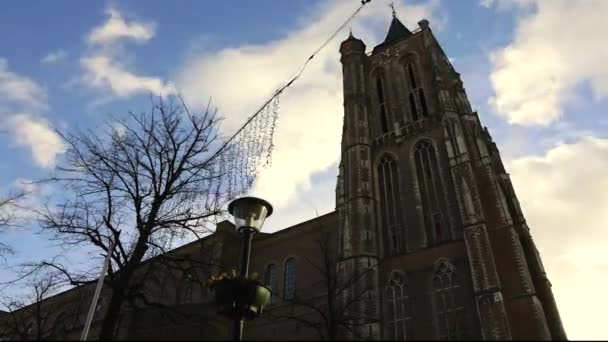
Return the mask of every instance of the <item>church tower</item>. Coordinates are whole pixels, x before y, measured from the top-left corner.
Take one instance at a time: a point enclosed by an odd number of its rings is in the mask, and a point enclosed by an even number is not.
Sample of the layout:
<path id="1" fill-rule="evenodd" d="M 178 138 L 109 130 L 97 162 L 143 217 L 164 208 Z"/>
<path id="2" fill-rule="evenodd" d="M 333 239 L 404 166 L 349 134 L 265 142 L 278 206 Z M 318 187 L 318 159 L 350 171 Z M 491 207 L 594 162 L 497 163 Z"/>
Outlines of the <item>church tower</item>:
<path id="1" fill-rule="evenodd" d="M 566 338 L 549 282 L 496 145 L 470 105 L 462 82 L 432 32 L 427 20 L 420 21 L 418 30 L 409 31 L 394 14 L 385 40 L 367 54 L 365 44 L 351 34 L 340 46 L 343 70 L 344 114 L 340 168 L 336 193 L 336 203 L 339 220 L 339 252 L 338 273 L 343 279 L 353 274 L 365 274 L 347 296 L 355 296 L 368 288 L 366 299 L 353 308 L 352 320 L 360 320 L 355 332 L 346 337 L 378 339 L 528 339 L 545 340 Z"/>

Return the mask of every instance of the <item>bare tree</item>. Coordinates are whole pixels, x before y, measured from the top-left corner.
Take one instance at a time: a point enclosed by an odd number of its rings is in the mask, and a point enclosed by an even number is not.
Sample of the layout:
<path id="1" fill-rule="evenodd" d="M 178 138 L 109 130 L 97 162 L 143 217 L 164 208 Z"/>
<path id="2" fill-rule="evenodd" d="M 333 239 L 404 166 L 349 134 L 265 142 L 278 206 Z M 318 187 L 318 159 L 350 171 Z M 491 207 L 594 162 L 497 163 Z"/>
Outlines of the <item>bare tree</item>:
<path id="1" fill-rule="evenodd" d="M 144 260 L 155 255 L 163 255 L 167 246 L 166 240 L 189 232 L 198 237 L 207 232 L 207 228 L 217 216 L 223 213 L 222 208 L 239 190 L 232 182 L 235 171 L 226 168 L 232 158 L 236 158 L 231 148 L 226 148 L 218 133 L 219 121 L 216 113 L 206 110 L 200 115 L 190 113 L 182 101 L 165 102 L 161 99 L 154 101 L 150 112 L 139 114 L 132 113 L 124 120 L 110 122 L 103 134 L 90 130 L 67 134 L 59 132 L 68 145 L 65 161 L 58 166 L 59 174 L 48 181 L 58 185 L 65 190 L 63 198 L 54 206 L 49 205 L 41 212 L 40 227 L 55 239 L 68 246 L 92 246 L 104 254 L 111 253 L 111 262 L 105 284 L 111 291 L 99 338 L 105 340 L 112 339 L 116 330 L 122 306 L 143 295 L 133 289 L 141 281 L 136 272 Z M 42 267 L 57 270 L 73 285 L 82 285 L 94 279 L 95 272 L 76 273 L 64 265 L 51 261 L 31 266 L 29 273 Z M 110 251 L 110 241 L 115 241 L 115 247 Z M 178 264 L 179 258 L 173 257 Z"/>
<path id="2" fill-rule="evenodd" d="M 26 284 L 26 287 L 29 292 L 23 298 L 13 297 L 7 297 L 3 298 L 2 304 L 8 313 L 0 326 L 0 337 L 7 339 L 32 340 L 41 340 L 48 337 L 54 329 L 55 320 L 53 316 L 56 312 L 43 305 L 43 301 L 54 294 L 59 289 L 59 284 L 57 276 L 51 273 L 46 273 L 44 276 L 30 279 Z"/>
<path id="3" fill-rule="evenodd" d="M 365 339 L 365 336 L 360 336 L 357 328 L 367 324 L 376 323 L 377 319 L 360 313 L 360 306 L 365 305 L 371 305 L 370 299 L 373 289 L 360 287 L 362 280 L 366 277 L 372 276 L 378 264 L 361 272 L 348 275 L 337 271 L 337 260 L 335 236 L 328 232 L 323 232 L 317 240 L 319 260 L 306 257 L 306 262 L 311 265 L 320 277 L 320 281 L 301 291 L 307 295 L 301 296 L 296 295 L 291 301 L 292 310 L 270 310 L 267 315 L 271 320 L 284 319 L 291 320 L 315 330 L 321 340 L 340 340 L 343 333 L 349 333 L 359 339 Z"/>
<path id="4" fill-rule="evenodd" d="M 15 213 L 16 210 L 19 206 L 19 201 L 23 199 L 26 194 L 23 192 L 13 192 L 15 193 L 10 193 L 4 197 L 0 198 L 0 234 L 8 227 L 15 225 L 17 222 L 17 217 Z M 0 258 L 5 260 L 7 254 L 8 255 L 13 254 L 13 250 L 10 245 L 0 241 Z"/>

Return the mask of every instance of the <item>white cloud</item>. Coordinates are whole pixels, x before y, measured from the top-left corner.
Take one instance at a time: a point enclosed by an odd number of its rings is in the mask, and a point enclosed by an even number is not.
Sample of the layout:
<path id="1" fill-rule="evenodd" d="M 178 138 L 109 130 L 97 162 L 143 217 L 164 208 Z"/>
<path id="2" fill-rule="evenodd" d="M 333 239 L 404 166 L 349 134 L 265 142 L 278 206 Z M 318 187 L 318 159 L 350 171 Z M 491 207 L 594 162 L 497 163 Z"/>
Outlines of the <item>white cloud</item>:
<path id="1" fill-rule="evenodd" d="M 35 161 L 38 165 L 47 168 L 54 167 L 57 156 L 65 151 L 66 146 L 58 134 L 53 130 L 48 122 L 41 118 L 35 118 L 27 114 L 19 113 L 11 116 L 8 121 L 8 125 L 14 133 L 18 144 L 29 148 Z"/>
<path id="2" fill-rule="evenodd" d="M 30 108 L 37 109 L 43 109 L 47 107 L 47 96 L 46 91 L 35 82 L 29 78 L 19 75 L 16 73 L 9 70 L 7 59 L 0 58 L 0 101 L 13 104 L 24 105 Z"/>
<path id="3" fill-rule="evenodd" d="M 46 91 L 33 80 L 9 70 L 8 63 L 5 59 L 0 58 L 0 127 L 12 134 L 17 145 L 29 148 L 36 164 L 43 167 L 54 167 L 55 158 L 65 150 L 63 144 L 57 135 L 50 127 L 46 120 L 30 113 L 39 113 L 48 109 L 47 96 Z"/>
<path id="4" fill-rule="evenodd" d="M 55 63 L 66 58 L 67 56 L 67 52 L 61 49 L 58 50 L 54 51 L 53 51 L 48 54 L 44 57 L 42 58 L 41 63 L 46 64 L 50 64 Z"/>
<path id="5" fill-rule="evenodd" d="M 104 89 L 110 89 L 112 93 L 120 97 L 126 97 L 140 93 L 152 93 L 156 95 L 170 95 L 176 93 L 175 86 L 170 82 L 164 82 L 160 79 L 155 77 L 139 76 L 129 71 L 109 56 L 99 55 L 81 58 L 81 64 L 85 71 L 83 79 L 89 86 Z"/>
<path id="6" fill-rule="evenodd" d="M 138 75 L 121 62 L 125 58 L 123 49 L 119 49 L 121 40 L 134 40 L 140 42 L 144 42 L 153 38 L 156 24 L 149 22 L 132 21 L 127 22 L 116 9 L 109 9 L 107 21 L 101 25 L 93 29 L 88 36 L 89 52 L 79 60 L 84 71 L 81 80 L 86 86 L 110 91 L 114 96 L 125 97 L 143 93 L 152 93 L 156 95 L 168 95 L 177 94 L 174 85 L 170 82 L 165 82 L 157 77 Z"/>
<path id="7" fill-rule="evenodd" d="M 137 41 L 146 41 L 152 38 L 155 32 L 155 23 L 134 21 L 130 22 L 126 22 L 120 13 L 115 9 L 110 8 L 107 12 L 109 16 L 107 21 L 102 25 L 93 29 L 88 37 L 89 44 L 109 44 L 121 39 L 131 39 Z"/>
<path id="8" fill-rule="evenodd" d="M 494 1 L 495 0 L 480 0 L 479 4 L 484 7 L 486 8 L 490 8 L 493 5 Z"/>
<path id="9" fill-rule="evenodd" d="M 565 144 L 552 148 L 542 156 L 531 156 L 520 158 L 508 163 L 507 168 L 511 174 L 514 186 L 551 281 L 563 322 L 569 337 L 573 339 L 605 339 L 603 307 L 608 306 L 608 297 L 601 295 L 608 280 L 608 255 L 605 250 L 608 243 L 608 231 L 606 227 L 608 220 L 608 179 L 605 174 L 608 167 L 608 140 L 588 137 L 571 144 Z"/>
<path id="10" fill-rule="evenodd" d="M 491 76 L 491 81 L 496 94 L 490 101 L 498 113 L 514 124 L 531 125 L 546 125 L 559 119 L 563 115 L 564 105 L 578 97 L 577 86 L 588 83 L 596 100 L 608 96 L 608 66 L 605 62 L 608 58 L 608 44 L 602 44 L 608 32 L 605 22 L 608 11 L 608 2 L 601 0 L 580 1 L 558 0 L 518 0 L 517 4 L 525 7 L 518 21 L 514 41 L 507 46 L 492 53 L 493 70 Z"/>
<path id="11" fill-rule="evenodd" d="M 275 213 L 266 222 L 263 228 L 263 232 L 269 233 L 277 231 L 331 212 L 335 210 L 335 185 L 336 181 L 334 169 L 329 168 L 321 173 L 317 173 L 312 181 L 307 185 L 299 187 L 294 196 L 284 203 L 277 205 L 273 202 L 275 209 Z"/>
<path id="12" fill-rule="evenodd" d="M 225 116 L 224 127 L 228 133 L 233 132 L 265 99 L 294 74 L 306 59 L 358 6 L 359 2 L 331 1 L 316 8 L 312 14 L 301 20 L 302 26 L 290 32 L 283 38 L 262 44 L 228 48 L 194 57 L 181 68 L 176 81 L 178 88 L 190 106 L 198 108 L 204 107 L 209 96 Z M 262 171 L 258 180 L 255 193 L 267 199 L 277 207 L 288 206 L 298 193 L 311 188 L 310 178 L 313 173 L 323 171 L 335 164 L 339 158 L 343 115 L 340 55 L 338 51 L 339 45 L 349 34 L 346 28 L 326 48 L 311 61 L 301 78 L 282 95 L 272 167 Z M 385 3 L 372 2 L 361 11 L 359 16 L 351 25 L 354 35 L 363 39 L 370 49 L 384 38 L 391 18 L 390 10 Z M 409 5 L 397 4 L 397 13 L 407 26 L 413 30 L 421 18 L 428 18 L 432 24 L 443 22 L 436 15 L 437 1 L 424 5 Z M 310 206 L 303 204 L 303 210 L 310 212 Z M 335 178 L 330 186 L 334 188 Z"/>

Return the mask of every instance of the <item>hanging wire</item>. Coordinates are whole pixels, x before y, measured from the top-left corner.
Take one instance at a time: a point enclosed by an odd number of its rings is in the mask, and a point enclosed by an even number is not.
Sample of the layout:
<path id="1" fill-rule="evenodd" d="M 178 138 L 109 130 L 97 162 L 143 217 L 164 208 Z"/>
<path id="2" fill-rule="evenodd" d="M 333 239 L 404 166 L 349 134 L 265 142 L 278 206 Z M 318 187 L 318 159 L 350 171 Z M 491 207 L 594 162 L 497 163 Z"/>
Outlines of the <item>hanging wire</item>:
<path id="1" fill-rule="evenodd" d="M 372 1 L 370 0 L 362 0 L 360 5 L 338 28 L 325 42 L 314 51 L 304 63 L 296 74 L 284 85 L 280 88 L 255 112 L 248 119 L 218 150 L 213 157 L 214 157 L 223 151 L 246 126 L 253 120 L 274 100 L 286 89 L 292 85 L 302 74 L 311 60 L 325 47 L 330 43 L 345 26 L 352 21 L 365 5 Z M 274 124 L 273 126 L 273 132 L 274 130 Z"/>
<path id="2" fill-rule="evenodd" d="M 272 94 L 246 121 L 229 139 L 225 141 L 217 151 L 211 156 L 210 160 L 217 158 L 216 163 L 222 164 L 217 171 L 226 177 L 219 180 L 215 191 L 218 197 L 223 189 L 227 200 L 246 193 L 253 185 L 260 171 L 260 166 L 265 167 L 271 166 L 272 153 L 275 147 L 273 138 L 276 130 L 279 108 L 279 97 L 281 93 L 299 79 L 312 59 L 336 37 L 338 33 L 347 26 L 370 0 L 363 0 L 358 8 L 313 52 L 292 77 L 281 87 Z M 230 154 L 221 153 L 230 150 Z"/>

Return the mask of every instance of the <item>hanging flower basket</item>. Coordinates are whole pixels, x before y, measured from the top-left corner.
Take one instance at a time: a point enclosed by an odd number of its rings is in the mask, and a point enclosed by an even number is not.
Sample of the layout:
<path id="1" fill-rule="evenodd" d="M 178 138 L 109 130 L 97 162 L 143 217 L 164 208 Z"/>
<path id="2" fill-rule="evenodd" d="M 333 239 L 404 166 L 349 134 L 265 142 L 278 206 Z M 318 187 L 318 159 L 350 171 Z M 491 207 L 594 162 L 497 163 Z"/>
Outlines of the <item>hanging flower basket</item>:
<path id="1" fill-rule="evenodd" d="M 242 318 L 249 320 L 256 318 L 261 314 L 265 306 L 270 302 L 271 294 L 271 289 L 263 285 L 257 279 L 252 279 L 236 277 L 237 278 L 222 278 L 215 281 L 209 286 L 214 293 L 215 301 L 219 313 L 231 319 L 238 319 Z"/>

